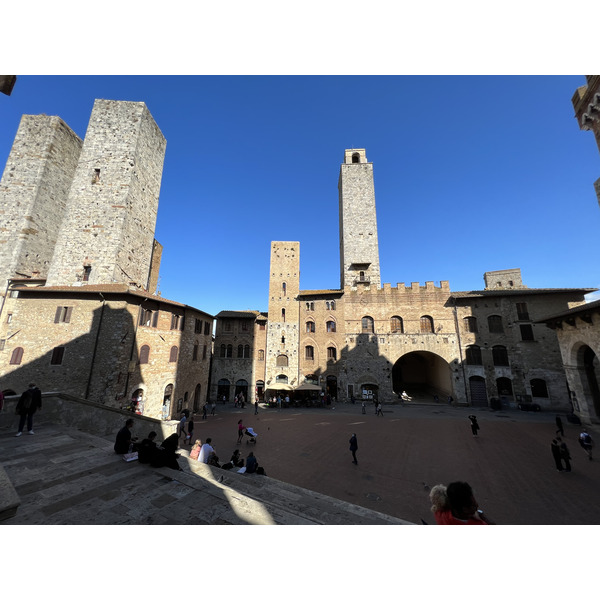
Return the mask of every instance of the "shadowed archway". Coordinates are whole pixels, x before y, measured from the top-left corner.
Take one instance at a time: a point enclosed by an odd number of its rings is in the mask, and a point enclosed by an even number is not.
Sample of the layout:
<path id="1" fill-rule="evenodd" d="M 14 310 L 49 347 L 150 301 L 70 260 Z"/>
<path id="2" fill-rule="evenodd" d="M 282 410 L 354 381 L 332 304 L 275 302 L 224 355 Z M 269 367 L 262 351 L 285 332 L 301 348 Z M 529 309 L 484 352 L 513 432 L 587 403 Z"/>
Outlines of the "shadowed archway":
<path id="1" fill-rule="evenodd" d="M 392 369 L 392 381 L 393 391 L 399 395 L 405 390 L 411 396 L 432 396 L 436 394 L 443 397 L 453 394 L 452 381 L 450 365 L 438 355 L 427 351 L 416 351 L 404 355 L 397 360 Z"/>

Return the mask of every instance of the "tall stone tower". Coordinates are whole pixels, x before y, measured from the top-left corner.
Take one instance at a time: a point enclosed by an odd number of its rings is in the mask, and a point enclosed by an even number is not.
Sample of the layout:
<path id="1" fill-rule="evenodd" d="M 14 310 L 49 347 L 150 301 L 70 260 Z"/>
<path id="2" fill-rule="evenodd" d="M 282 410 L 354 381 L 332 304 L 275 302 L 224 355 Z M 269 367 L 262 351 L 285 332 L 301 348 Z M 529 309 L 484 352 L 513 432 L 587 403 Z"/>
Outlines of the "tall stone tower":
<path id="1" fill-rule="evenodd" d="M 578 88 L 573 96 L 572 101 L 575 113 L 580 129 L 593 132 L 598 147 L 600 150 L 600 75 L 588 75 L 586 78 L 586 85 Z M 600 178 L 594 184 L 596 195 L 600 205 Z"/>
<path id="2" fill-rule="evenodd" d="M 154 235 L 166 141 L 144 103 L 103 100 L 96 100 L 93 109 L 69 195 L 63 224 L 60 230 L 46 285 L 73 285 L 83 281 L 96 284 L 117 282 L 134 283 L 143 288 L 148 289 L 154 243 Z"/>
<path id="3" fill-rule="evenodd" d="M 299 361 L 298 353 L 299 345 L 299 305 L 297 299 L 299 291 L 299 242 L 286 242 L 276 241 L 271 243 L 269 295 L 267 336 L 265 364 L 265 379 L 267 388 L 278 382 L 293 385 L 298 385 Z"/>
<path id="4" fill-rule="evenodd" d="M 4 293 L 8 279 L 22 277 L 46 278 L 52 258 L 60 226 L 64 215 L 71 183 L 81 151 L 82 140 L 57 116 L 35 115 L 23 115 L 0 184 L 0 295 Z"/>
<path id="5" fill-rule="evenodd" d="M 378 289 L 381 285 L 373 171 L 373 165 L 367 161 L 365 149 L 347 149 L 341 166 L 338 186 L 339 194 L 339 208 L 341 288 L 350 287 L 354 289 L 364 288 L 369 289 Z"/>

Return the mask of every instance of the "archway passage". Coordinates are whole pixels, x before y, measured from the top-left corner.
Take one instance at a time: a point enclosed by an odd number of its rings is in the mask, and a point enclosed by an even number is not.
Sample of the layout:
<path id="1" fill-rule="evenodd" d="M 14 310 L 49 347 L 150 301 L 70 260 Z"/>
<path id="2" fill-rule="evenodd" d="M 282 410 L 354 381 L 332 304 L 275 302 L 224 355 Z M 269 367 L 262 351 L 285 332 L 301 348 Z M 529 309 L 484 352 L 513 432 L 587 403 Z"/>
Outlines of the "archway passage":
<path id="1" fill-rule="evenodd" d="M 229 401 L 230 391 L 230 381 L 227 379 L 219 379 L 217 386 L 217 400 L 226 402 Z"/>
<path id="2" fill-rule="evenodd" d="M 394 365 L 392 372 L 392 389 L 398 396 L 404 391 L 415 400 L 431 400 L 434 395 L 438 395 L 441 399 L 453 394 L 451 371 L 449 364 L 439 356 L 431 352 L 425 351 L 415 351 L 402 356 Z"/>
<path id="3" fill-rule="evenodd" d="M 584 397 L 587 401 L 589 410 L 593 408 L 596 418 L 600 418 L 600 362 L 596 354 L 589 346 L 585 345 L 580 348 L 578 354 L 578 369 L 580 374 L 582 387 L 584 392 Z"/>

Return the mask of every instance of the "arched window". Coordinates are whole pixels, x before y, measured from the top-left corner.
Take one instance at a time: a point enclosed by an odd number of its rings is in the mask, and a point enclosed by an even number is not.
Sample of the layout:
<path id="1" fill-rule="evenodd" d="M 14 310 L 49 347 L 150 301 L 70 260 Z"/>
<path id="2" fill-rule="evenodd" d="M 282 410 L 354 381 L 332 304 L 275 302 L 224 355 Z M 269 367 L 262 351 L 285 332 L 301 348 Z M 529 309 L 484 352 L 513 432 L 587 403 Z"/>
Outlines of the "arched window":
<path id="1" fill-rule="evenodd" d="M 393 316 L 390 321 L 390 326 L 392 334 L 393 333 L 404 333 L 403 326 L 403 321 L 401 317 L 397 316 Z"/>
<path id="2" fill-rule="evenodd" d="M 220 348 L 220 357 L 224 358 L 225 356 L 226 358 L 226 345 L 224 344 L 222 344 Z"/>
<path id="3" fill-rule="evenodd" d="M 276 378 L 276 383 L 282 383 L 287 384 L 288 382 L 288 377 L 285 375 L 277 375 Z"/>
<path id="4" fill-rule="evenodd" d="M 352 158 L 352 163 L 355 164 L 360 163 L 360 154 L 358 153 L 353 153 Z"/>
<path id="5" fill-rule="evenodd" d="M 308 345 L 306 346 L 305 347 L 305 359 L 308 360 L 314 360 L 314 347 L 309 345 Z"/>
<path id="6" fill-rule="evenodd" d="M 548 391 L 547 386 L 545 381 L 541 379 L 532 379 L 530 382 L 532 395 L 533 397 L 544 398 L 548 398 Z"/>
<path id="7" fill-rule="evenodd" d="M 282 308 L 281 311 L 281 318 L 284 323 L 286 319 L 286 312 L 285 308 Z"/>
<path id="8" fill-rule="evenodd" d="M 368 316 L 364 316 L 362 319 L 361 323 L 362 327 L 362 333 L 373 333 L 374 331 L 374 321 L 372 317 Z"/>
<path id="9" fill-rule="evenodd" d="M 335 300 L 332 300 L 330 304 L 330 310 L 336 310 L 336 304 Z"/>
<path id="10" fill-rule="evenodd" d="M 497 345 L 492 348 L 492 352 L 493 362 L 495 366 L 509 366 L 509 361 L 507 348 L 501 345 Z"/>
<path id="11" fill-rule="evenodd" d="M 337 351 L 335 347 L 328 347 L 327 350 L 327 359 L 330 360 L 336 360 L 337 358 Z"/>
<path id="12" fill-rule="evenodd" d="M 476 345 L 472 345 L 467 347 L 465 352 L 466 356 L 466 363 L 469 365 L 482 365 L 482 361 L 481 348 Z"/>
<path id="13" fill-rule="evenodd" d="M 170 363 L 177 362 L 178 354 L 178 347 L 176 346 L 172 346 L 170 351 L 170 355 L 169 360 Z"/>
<path id="14" fill-rule="evenodd" d="M 314 321 L 306 321 L 306 333 L 315 333 L 315 325 Z"/>
<path id="15" fill-rule="evenodd" d="M 139 357 L 139 364 L 148 364 L 149 360 L 150 345 L 143 345 L 140 350 Z"/>
<path id="16" fill-rule="evenodd" d="M 226 357 L 228 358 L 232 358 L 233 356 L 233 346 L 230 344 L 228 344 L 226 348 Z"/>
<path id="17" fill-rule="evenodd" d="M 335 321 L 327 321 L 326 324 L 326 329 L 328 333 L 336 332 L 336 325 Z"/>
<path id="18" fill-rule="evenodd" d="M 470 333 L 476 333 L 478 332 L 477 323 L 477 318 L 473 316 L 468 316 L 463 319 L 465 330 Z"/>
<path id="19" fill-rule="evenodd" d="M 250 358 L 250 347 L 247 343 L 245 346 L 244 344 L 244 352 L 243 357 L 246 358 Z"/>
<path id="20" fill-rule="evenodd" d="M 424 315 L 426 316 L 421 316 L 420 321 L 420 333 L 434 333 L 434 325 L 433 318 L 430 316 Z"/>
<path id="21" fill-rule="evenodd" d="M 497 392 L 498 396 L 512 397 L 513 393 L 512 382 L 509 378 L 499 378 L 496 380 Z"/>
<path id="22" fill-rule="evenodd" d="M 243 345 L 239 344 L 237 350 L 237 357 L 239 358 L 243 358 Z"/>
<path id="23" fill-rule="evenodd" d="M 490 315 L 488 318 L 488 327 L 490 333 L 502 333 L 504 332 L 502 320 L 502 317 L 498 315 Z"/>
<path id="24" fill-rule="evenodd" d="M 22 359 L 24 351 L 22 347 L 18 347 L 13 350 L 10 361 L 10 364 L 17 365 L 21 364 Z"/>
<path id="25" fill-rule="evenodd" d="M 280 367 L 287 367 L 289 362 L 288 359 L 287 355 L 281 354 L 277 356 L 276 361 L 276 365 Z"/>

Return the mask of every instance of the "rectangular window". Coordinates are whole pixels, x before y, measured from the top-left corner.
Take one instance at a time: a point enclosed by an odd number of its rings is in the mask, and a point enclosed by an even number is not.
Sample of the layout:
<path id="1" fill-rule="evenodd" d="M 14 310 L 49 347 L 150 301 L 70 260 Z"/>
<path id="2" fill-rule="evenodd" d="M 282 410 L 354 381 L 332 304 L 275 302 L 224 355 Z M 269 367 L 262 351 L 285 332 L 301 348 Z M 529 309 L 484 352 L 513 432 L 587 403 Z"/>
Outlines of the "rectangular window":
<path id="1" fill-rule="evenodd" d="M 195 323 L 194 332 L 197 334 L 201 334 L 202 332 L 202 321 L 199 319 L 195 319 Z"/>
<path id="2" fill-rule="evenodd" d="M 260 322 L 262 323 L 259 323 L 259 329 L 260 331 L 264 331 L 266 328 L 266 324 L 264 322 Z"/>
<path id="3" fill-rule="evenodd" d="M 6 340 L 4 339 L 0 339 L 0 351 L 4 350 L 5 348 L 5 344 Z"/>
<path id="4" fill-rule="evenodd" d="M 69 323 L 71 317 L 72 311 L 72 307 L 58 306 L 55 315 L 54 323 Z"/>
<path id="5" fill-rule="evenodd" d="M 8 313 L 7 316 L 6 324 L 11 323 L 13 315 L 11 314 L 13 313 Z"/>
<path id="6" fill-rule="evenodd" d="M 210 322 L 205 322 L 204 325 L 204 335 L 209 335 L 210 333 Z"/>
<path id="7" fill-rule="evenodd" d="M 534 341 L 533 329 L 532 325 L 526 324 L 524 325 L 520 325 L 521 337 L 522 341 Z"/>
<path id="8" fill-rule="evenodd" d="M 193 361 L 197 361 L 198 357 L 198 353 L 199 345 L 197 344 L 195 344 L 193 348 L 193 355 L 192 359 Z"/>
<path id="9" fill-rule="evenodd" d="M 330 360 L 336 360 L 337 356 L 336 348 L 332 347 L 328 347 L 327 350 L 327 359 Z"/>
<path id="10" fill-rule="evenodd" d="M 231 332 L 232 328 L 232 325 L 230 320 L 224 320 L 223 323 L 223 330 L 226 332 Z"/>
<path id="11" fill-rule="evenodd" d="M 63 347 L 55 347 L 53 350 L 51 360 L 51 365 L 62 365 L 65 348 Z"/>
<path id="12" fill-rule="evenodd" d="M 207 346 L 208 345 L 204 344 L 203 349 L 203 354 L 202 359 L 205 360 L 207 356 Z"/>
<path id="13" fill-rule="evenodd" d="M 173 314 L 171 320 L 171 330 L 182 330 L 183 332 L 184 326 L 184 316 L 182 315 Z"/>
<path id="14" fill-rule="evenodd" d="M 314 360 L 314 350 L 313 346 L 306 346 L 305 349 L 305 359 L 308 360 Z"/>
<path id="15" fill-rule="evenodd" d="M 90 276 L 92 267 L 90 266 L 84 266 L 83 278 L 81 279 L 85 282 L 89 281 Z"/>
<path id="16" fill-rule="evenodd" d="M 248 331 L 248 321 L 246 320 L 242 320 L 241 325 L 241 330 L 244 331 Z"/>
<path id="17" fill-rule="evenodd" d="M 518 303 L 516 304 L 517 314 L 518 320 L 529 320 L 528 308 L 526 303 Z"/>

